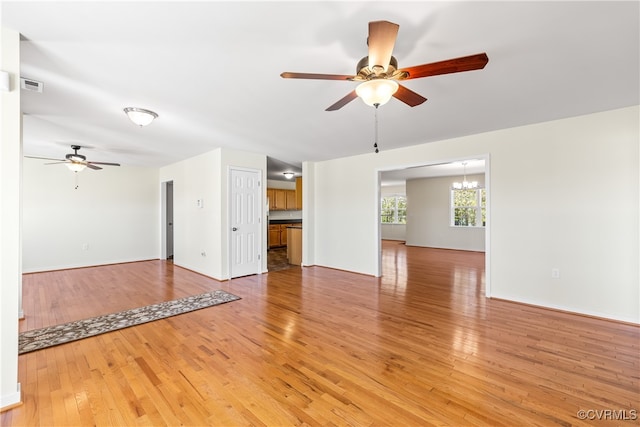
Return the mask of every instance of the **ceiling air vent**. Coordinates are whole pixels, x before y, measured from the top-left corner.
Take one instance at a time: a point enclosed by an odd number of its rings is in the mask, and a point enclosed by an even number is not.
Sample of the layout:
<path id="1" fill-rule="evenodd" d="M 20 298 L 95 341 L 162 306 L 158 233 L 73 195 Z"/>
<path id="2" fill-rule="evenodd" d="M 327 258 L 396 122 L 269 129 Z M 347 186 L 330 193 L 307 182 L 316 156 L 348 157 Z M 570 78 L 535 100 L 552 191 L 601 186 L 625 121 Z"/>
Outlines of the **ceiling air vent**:
<path id="1" fill-rule="evenodd" d="M 20 80 L 21 82 L 21 89 L 42 93 L 44 84 L 41 82 L 30 79 L 22 78 L 22 76 Z"/>

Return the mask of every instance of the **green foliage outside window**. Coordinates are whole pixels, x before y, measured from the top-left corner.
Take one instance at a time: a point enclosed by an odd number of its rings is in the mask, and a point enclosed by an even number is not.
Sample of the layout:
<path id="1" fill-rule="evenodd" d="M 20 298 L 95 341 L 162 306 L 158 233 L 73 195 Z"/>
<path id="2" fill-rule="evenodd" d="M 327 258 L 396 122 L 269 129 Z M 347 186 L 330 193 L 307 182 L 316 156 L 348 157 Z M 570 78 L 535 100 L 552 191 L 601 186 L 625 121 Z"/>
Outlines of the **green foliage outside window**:
<path id="1" fill-rule="evenodd" d="M 406 224 L 406 197 L 402 196 L 388 196 L 382 198 L 381 205 L 381 223 L 386 224 Z"/>
<path id="2" fill-rule="evenodd" d="M 456 226 L 486 226 L 486 192 L 484 188 L 478 189 L 452 189 L 451 192 L 452 221 L 451 225 Z"/>

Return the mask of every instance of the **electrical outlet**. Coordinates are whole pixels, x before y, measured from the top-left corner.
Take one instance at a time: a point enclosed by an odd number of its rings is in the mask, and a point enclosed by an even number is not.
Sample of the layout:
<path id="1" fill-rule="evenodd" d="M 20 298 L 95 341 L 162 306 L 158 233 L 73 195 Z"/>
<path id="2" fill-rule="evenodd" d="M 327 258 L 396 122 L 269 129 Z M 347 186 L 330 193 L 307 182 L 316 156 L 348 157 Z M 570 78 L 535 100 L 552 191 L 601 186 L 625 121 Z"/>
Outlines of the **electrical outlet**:
<path id="1" fill-rule="evenodd" d="M 559 279 L 560 277 L 560 272 L 559 268 L 552 268 L 551 273 L 551 277 L 554 279 Z"/>
<path id="2" fill-rule="evenodd" d="M 86 250 L 85 251 L 89 249 L 89 247 L 88 243 L 84 243 L 83 245 L 82 243 L 82 250 Z"/>
<path id="3" fill-rule="evenodd" d="M 201 254 L 202 257 L 206 257 L 206 252 L 204 251 L 202 251 Z"/>

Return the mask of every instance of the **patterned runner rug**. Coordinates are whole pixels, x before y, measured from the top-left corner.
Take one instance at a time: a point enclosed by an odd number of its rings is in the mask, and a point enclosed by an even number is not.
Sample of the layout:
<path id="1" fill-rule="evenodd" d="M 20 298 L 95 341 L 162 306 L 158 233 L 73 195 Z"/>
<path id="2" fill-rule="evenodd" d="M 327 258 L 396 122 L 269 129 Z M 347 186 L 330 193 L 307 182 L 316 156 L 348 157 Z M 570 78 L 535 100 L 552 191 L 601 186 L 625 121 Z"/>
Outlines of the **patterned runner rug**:
<path id="1" fill-rule="evenodd" d="M 133 326 L 225 303 L 241 299 L 239 297 L 221 290 L 216 290 L 211 292 L 178 299 L 91 318 L 67 323 L 24 332 L 19 334 L 19 355 L 41 349 Z"/>

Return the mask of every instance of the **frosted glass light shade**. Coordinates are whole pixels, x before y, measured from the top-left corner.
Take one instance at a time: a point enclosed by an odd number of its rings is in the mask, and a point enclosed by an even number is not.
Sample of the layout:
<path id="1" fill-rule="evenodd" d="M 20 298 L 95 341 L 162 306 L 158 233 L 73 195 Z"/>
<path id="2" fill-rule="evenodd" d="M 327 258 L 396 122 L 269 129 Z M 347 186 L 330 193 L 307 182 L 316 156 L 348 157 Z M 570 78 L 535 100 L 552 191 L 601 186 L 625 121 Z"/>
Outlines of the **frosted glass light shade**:
<path id="1" fill-rule="evenodd" d="M 131 107 L 126 107 L 128 108 L 124 108 L 124 111 L 132 122 L 139 126 L 146 126 L 150 124 L 154 119 L 158 117 L 156 113 L 152 111 L 144 109 Z"/>
<path id="2" fill-rule="evenodd" d="M 79 172 L 85 169 L 86 168 L 86 164 L 72 161 L 73 162 L 67 163 L 67 167 L 72 171 L 75 172 Z"/>
<path id="3" fill-rule="evenodd" d="M 399 87 L 398 83 L 393 80 L 385 79 L 373 79 L 360 84 L 356 89 L 356 94 L 368 105 L 372 106 L 379 105 L 383 105 L 388 102 Z"/>

